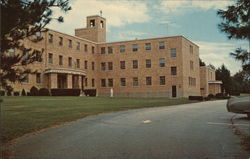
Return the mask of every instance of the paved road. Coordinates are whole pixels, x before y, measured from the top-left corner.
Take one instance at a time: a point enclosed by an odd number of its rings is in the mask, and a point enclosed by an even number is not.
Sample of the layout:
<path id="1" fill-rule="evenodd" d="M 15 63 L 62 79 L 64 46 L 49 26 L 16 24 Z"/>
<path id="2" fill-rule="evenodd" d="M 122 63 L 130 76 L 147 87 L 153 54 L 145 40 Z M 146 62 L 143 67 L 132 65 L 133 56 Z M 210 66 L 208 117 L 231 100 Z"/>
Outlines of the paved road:
<path id="1" fill-rule="evenodd" d="M 88 118 L 63 126 L 45 131 L 38 134 L 18 139 L 13 147 L 15 159 L 110 159 L 201 159 L 248 159 L 250 156 L 250 152 L 246 150 L 250 147 L 245 140 L 250 139 L 250 121 L 246 119 L 244 115 L 235 115 L 227 112 L 225 108 L 226 100 L 214 101 L 167 107 L 153 108 L 127 111 L 102 115 Z M 234 125 L 231 124 L 231 118 L 234 123 Z"/>

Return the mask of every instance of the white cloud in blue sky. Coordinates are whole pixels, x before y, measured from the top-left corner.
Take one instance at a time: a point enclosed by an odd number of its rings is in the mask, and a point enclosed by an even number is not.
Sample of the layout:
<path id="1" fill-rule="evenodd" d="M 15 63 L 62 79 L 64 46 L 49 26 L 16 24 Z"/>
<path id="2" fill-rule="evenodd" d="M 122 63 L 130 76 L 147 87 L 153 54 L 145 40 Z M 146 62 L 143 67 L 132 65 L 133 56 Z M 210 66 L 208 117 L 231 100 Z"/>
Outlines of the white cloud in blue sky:
<path id="1" fill-rule="evenodd" d="M 103 14 L 107 21 L 107 41 L 118 41 L 138 39 L 179 35 L 183 35 L 200 46 L 200 56 L 207 64 L 212 63 L 217 67 L 224 63 L 231 71 L 233 73 L 237 72 L 241 67 L 240 63 L 236 62 L 233 58 L 229 57 L 229 52 L 233 51 L 236 47 L 248 48 L 247 42 L 239 41 L 229 41 L 225 34 L 221 33 L 217 27 L 221 20 L 216 14 L 218 9 L 224 9 L 235 1 L 227 0 L 153 0 L 138 1 L 116 0 L 72 0 L 71 3 L 73 9 L 66 14 L 63 15 L 65 20 L 64 24 L 59 24 L 56 22 L 51 23 L 48 27 L 69 34 L 74 35 L 74 28 L 85 28 L 86 16 L 99 14 L 99 11 L 102 10 Z M 56 10 L 55 15 L 63 14 Z"/>

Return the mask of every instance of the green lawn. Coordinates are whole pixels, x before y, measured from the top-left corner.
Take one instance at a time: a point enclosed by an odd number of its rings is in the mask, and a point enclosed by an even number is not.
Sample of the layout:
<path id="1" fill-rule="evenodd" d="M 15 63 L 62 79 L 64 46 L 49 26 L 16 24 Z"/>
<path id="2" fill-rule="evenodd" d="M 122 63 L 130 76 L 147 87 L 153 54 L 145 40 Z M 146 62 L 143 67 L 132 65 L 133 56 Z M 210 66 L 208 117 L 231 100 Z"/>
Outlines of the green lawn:
<path id="1" fill-rule="evenodd" d="M 240 97 L 250 97 L 250 94 L 242 93 L 241 92 Z"/>
<path id="2" fill-rule="evenodd" d="M 178 99 L 156 98 L 119 98 L 97 97 L 4 97 L 4 102 L 2 103 L 2 107 L 1 124 L 2 122 L 1 138 L 3 142 L 7 142 L 12 139 L 27 133 L 61 123 L 85 117 L 89 115 L 92 115 L 105 112 L 119 111 L 129 109 L 140 108 L 144 107 L 165 106 L 181 104 L 194 102 L 187 99 Z"/>

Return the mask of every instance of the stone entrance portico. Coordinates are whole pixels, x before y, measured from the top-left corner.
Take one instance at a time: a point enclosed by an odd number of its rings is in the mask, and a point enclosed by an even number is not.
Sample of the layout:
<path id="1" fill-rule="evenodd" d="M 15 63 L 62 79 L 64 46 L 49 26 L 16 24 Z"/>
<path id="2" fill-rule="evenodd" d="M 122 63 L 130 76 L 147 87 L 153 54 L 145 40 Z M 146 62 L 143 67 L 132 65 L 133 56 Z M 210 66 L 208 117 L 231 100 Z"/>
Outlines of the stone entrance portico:
<path id="1" fill-rule="evenodd" d="M 83 82 L 86 75 L 85 71 L 78 70 L 64 69 L 47 69 L 46 68 L 45 73 L 47 76 L 48 81 L 47 85 L 49 89 L 54 88 L 63 88 L 61 89 L 69 88 L 67 89 L 74 88 L 78 88 L 82 90 L 83 90 L 83 86 L 84 86 Z"/>

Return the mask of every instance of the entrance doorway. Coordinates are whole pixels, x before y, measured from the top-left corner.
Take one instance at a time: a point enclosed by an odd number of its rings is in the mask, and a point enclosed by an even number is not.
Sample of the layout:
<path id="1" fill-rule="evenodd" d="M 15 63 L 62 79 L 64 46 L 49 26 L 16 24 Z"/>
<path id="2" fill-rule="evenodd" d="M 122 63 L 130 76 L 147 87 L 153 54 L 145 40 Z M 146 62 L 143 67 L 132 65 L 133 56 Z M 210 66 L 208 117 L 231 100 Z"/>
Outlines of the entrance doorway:
<path id="1" fill-rule="evenodd" d="M 176 85 L 173 85 L 172 88 L 172 97 L 176 97 L 177 96 L 177 92 Z"/>
<path id="2" fill-rule="evenodd" d="M 58 74 L 57 77 L 57 82 L 58 88 L 62 89 L 67 88 L 67 75 L 65 74 Z"/>

